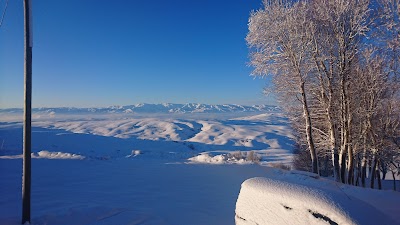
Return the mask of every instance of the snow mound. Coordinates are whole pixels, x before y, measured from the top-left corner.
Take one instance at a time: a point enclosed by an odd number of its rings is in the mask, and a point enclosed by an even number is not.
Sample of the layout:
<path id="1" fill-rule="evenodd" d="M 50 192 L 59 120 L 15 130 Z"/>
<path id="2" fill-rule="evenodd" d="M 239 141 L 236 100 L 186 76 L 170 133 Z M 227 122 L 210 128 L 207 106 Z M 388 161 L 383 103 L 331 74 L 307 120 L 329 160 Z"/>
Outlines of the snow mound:
<path id="1" fill-rule="evenodd" d="M 126 156 L 126 158 L 136 157 L 137 156 L 141 154 L 141 151 L 139 150 L 132 150 L 131 154 Z"/>
<path id="2" fill-rule="evenodd" d="M 35 158 L 55 159 L 83 159 L 86 157 L 76 154 L 67 153 L 61 152 L 51 152 L 43 150 L 43 151 L 38 152 L 37 155 L 33 153 L 32 152 L 32 157 Z"/>
<path id="3" fill-rule="evenodd" d="M 37 153 L 31 153 L 31 158 L 42 159 L 79 159 L 77 160 L 85 159 L 85 157 L 81 155 L 68 153 L 60 152 L 51 152 L 44 150 Z M 21 154 L 19 155 L 10 155 L 0 156 L 0 159 L 19 159 L 23 157 L 23 155 Z"/>
<path id="4" fill-rule="evenodd" d="M 236 205 L 236 214 L 235 219 L 237 225 L 254 224 L 349 224 L 399 224 L 398 218 L 389 218 L 393 215 L 386 215 L 386 208 L 397 208 L 396 202 L 400 200 L 400 193 L 393 192 L 373 190 L 339 184 L 326 180 L 322 179 L 317 176 L 309 176 L 306 174 L 295 174 L 289 173 L 274 174 L 268 178 L 252 178 L 245 181 L 242 185 Z M 382 205 L 375 204 L 373 199 L 379 196 L 383 197 L 382 192 L 385 192 L 386 204 Z M 351 195 L 350 189 L 356 189 L 363 197 Z M 342 189 L 339 185 L 343 185 Z"/>
<path id="5" fill-rule="evenodd" d="M 236 152 L 224 154 L 219 154 L 214 156 L 208 155 L 210 154 L 206 152 L 194 157 L 188 159 L 191 163 L 210 164 L 250 164 L 254 163 L 259 162 L 260 159 L 254 151 L 249 151 L 251 152 L 244 153 L 240 152 Z M 240 154 L 239 156 L 237 155 Z"/>
<path id="6" fill-rule="evenodd" d="M 188 159 L 190 161 L 194 163 L 198 163 L 213 164 L 223 164 L 227 161 L 225 156 L 223 155 L 210 156 L 209 154 L 205 153 Z"/>

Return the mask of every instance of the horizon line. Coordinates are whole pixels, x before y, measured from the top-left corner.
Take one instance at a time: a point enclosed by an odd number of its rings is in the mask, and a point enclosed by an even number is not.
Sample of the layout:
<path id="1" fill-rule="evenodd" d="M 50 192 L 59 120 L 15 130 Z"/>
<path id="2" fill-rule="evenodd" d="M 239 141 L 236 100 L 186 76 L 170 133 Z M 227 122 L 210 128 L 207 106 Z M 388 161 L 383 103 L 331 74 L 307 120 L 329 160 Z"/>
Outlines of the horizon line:
<path id="1" fill-rule="evenodd" d="M 185 105 L 189 104 L 208 105 L 229 105 L 250 106 L 257 106 L 261 105 L 268 106 L 279 106 L 276 104 L 245 104 L 229 103 L 219 104 L 199 103 L 195 102 L 179 103 L 163 102 L 165 103 L 150 103 L 140 102 L 142 103 L 137 103 L 124 105 L 120 104 L 104 106 L 53 106 L 46 106 L 32 107 L 32 109 L 38 109 L 63 108 L 69 108 L 84 109 L 89 108 L 87 109 L 94 108 L 102 108 L 121 107 L 134 106 L 142 104 L 153 105 L 163 105 L 167 104 L 176 105 Z M 21 107 L 0 107 L 0 110 L 13 109 L 23 109 L 22 105 Z"/>

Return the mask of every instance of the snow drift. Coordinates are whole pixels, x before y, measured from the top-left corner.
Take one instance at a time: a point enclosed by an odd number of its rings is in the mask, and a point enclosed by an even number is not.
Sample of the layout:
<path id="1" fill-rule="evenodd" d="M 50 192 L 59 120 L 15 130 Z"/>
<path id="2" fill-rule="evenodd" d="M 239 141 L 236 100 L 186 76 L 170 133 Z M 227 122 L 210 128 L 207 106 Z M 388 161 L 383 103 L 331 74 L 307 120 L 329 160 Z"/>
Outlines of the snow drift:
<path id="1" fill-rule="evenodd" d="M 37 158 L 55 159 L 84 159 L 85 157 L 81 155 L 68 153 L 60 152 L 51 152 L 43 150 L 44 151 L 41 151 L 36 154 L 32 153 L 32 157 Z"/>
<path id="2" fill-rule="evenodd" d="M 60 152 L 51 152 L 44 150 L 43 150 L 36 153 L 31 153 L 31 157 L 33 158 L 42 159 L 77 159 L 82 160 L 80 159 L 85 159 L 85 157 L 81 155 L 77 154 Z M 23 157 L 23 155 L 21 154 L 19 155 L 10 155 L 0 156 L 0 159 L 19 159 Z"/>
<path id="3" fill-rule="evenodd" d="M 197 156 L 190 158 L 187 160 L 191 163 L 210 164 L 246 164 L 259 163 L 260 159 L 260 158 L 257 153 L 253 151 L 245 152 L 237 151 L 235 152 L 228 153 L 222 154 L 220 154 L 213 156 L 209 154 L 211 153 L 205 152 L 202 153 Z"/>
<path id="4" fill-rule="evenodd" d="M 270 174 L 269 178 L 252 178 L 243 182 L 236 205 L 236 214 L 235 219 L 237 225 L 258 224 L 357 224 L 399 224 L 400 216 L 396 212 L 400 198 L 400 193 L 391 191 L 379 191 L 340 184 L 327 180 L 322 179 L 317 176 L 303 173 L 297 174 L 288 172 L 279 174 Z M 377 198 L 385 202 L 384 204 L 377 204 Z"/>

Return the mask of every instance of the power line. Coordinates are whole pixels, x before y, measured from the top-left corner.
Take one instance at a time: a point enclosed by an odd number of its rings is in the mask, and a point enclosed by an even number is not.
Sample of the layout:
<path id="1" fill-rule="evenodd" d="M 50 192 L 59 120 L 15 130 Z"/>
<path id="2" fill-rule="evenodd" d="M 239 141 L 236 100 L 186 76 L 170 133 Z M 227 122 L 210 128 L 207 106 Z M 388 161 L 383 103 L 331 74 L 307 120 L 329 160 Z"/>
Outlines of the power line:
<path id="1" fill-rule="evenodd" d="M 0 29 L 3 23 L 6 11 L 8 6 L 8 1 L 10 0 L 6 0 L 5 8 L 2 15 L 0 22 Z"/>

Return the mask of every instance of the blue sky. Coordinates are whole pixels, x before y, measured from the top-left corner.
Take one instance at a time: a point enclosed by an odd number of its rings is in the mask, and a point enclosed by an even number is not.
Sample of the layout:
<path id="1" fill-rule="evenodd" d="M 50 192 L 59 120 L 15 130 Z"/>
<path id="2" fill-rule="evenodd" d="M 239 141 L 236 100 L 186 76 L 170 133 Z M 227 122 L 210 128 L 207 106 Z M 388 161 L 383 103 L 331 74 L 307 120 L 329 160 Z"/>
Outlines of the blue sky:
<path id="1" fill-rule="evenodd" d="M 267 80 L 254 79 L 250 75 L 252 69 L 247 66 L 248 58 L 248 50 L 244 39 L 247 33 L 247 23 L 250 12 L 261 7 L 261 0 L 200 0 L 196 1 L 178 0 L 129 1 L 89 0 L 33 0 L 33 107 L 45 107 L 66 106 L 87 107 L 117 105 L 126 105 L 144 102 L 149 103 L 161 103 L 165 102 L 180 103 L 194 102 L 216 104 L 229 103 L 248 104 L 272 104 L 273 100 L 264 97 L 261 92 Z M 10 0 L 3 24 L 0 30 L 0 108 L 23 107 L 23 2 Z M 0 0 L 0 12 L 4 10 L 5 0 Z"/>

